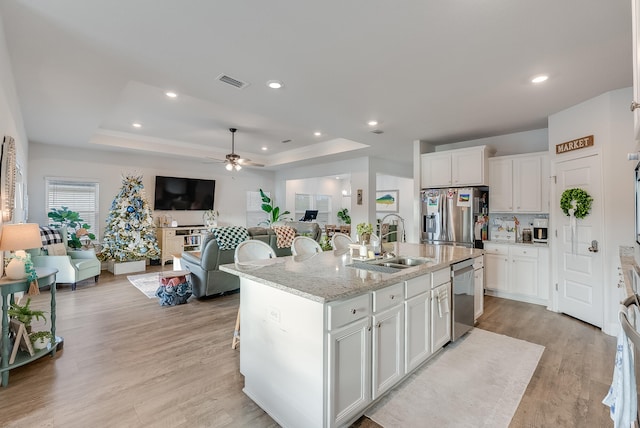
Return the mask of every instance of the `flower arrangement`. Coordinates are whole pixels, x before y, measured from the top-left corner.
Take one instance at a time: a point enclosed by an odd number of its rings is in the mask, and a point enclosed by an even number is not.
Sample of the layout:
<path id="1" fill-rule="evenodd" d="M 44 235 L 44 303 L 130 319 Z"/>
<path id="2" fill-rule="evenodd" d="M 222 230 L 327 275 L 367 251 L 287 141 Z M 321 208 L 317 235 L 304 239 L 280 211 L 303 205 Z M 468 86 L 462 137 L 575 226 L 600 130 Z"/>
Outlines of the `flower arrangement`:
<path id="1" fill-rule="evenodd" d="M 358 223 L 356 227 L 357 234 L 360 235 L 367 233 L 371 234 L 373 232 L 373 228 L 371 224 L 369 223 Z"/>

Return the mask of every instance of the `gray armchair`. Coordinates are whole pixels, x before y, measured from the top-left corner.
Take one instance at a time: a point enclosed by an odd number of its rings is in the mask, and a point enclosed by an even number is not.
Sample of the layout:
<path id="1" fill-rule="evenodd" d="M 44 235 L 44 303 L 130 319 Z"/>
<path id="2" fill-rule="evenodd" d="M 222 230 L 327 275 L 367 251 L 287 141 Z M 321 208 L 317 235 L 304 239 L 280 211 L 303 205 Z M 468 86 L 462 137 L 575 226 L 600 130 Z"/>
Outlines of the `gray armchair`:
<path id="1" fill-rule="evenodd" d="M 191 273 L 190 278 L 193 288 L 193 295 L 198 298 L 226 293 L 240 289 L 239 277 L 219 270 L 219 265 L 234 263 L 234 255 L 235 249 L 223 250 L 221 251 L 213 234 L 209 233 L 203 237 L 201 247 L 200 255 L 192 252 L 182 252 L 182 257 L 181 264 L 183 269 L 187 270 Z"/>

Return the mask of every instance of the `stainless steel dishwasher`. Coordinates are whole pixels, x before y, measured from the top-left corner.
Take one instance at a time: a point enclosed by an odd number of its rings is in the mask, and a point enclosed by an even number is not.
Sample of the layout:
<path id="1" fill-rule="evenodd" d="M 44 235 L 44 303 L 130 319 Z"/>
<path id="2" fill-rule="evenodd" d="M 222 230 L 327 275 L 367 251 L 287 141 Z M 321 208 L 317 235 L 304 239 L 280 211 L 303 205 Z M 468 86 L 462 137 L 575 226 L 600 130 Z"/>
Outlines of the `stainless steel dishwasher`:
<path id="1" fill-rule="evenodd" d="M 474 276 L 473 259 L 468 259 L 451 265 L 452 287 L 453 292 L 452 337 L 452 341 L 455 341 L 468 331 L 472 329 L 474 325 Z"/>

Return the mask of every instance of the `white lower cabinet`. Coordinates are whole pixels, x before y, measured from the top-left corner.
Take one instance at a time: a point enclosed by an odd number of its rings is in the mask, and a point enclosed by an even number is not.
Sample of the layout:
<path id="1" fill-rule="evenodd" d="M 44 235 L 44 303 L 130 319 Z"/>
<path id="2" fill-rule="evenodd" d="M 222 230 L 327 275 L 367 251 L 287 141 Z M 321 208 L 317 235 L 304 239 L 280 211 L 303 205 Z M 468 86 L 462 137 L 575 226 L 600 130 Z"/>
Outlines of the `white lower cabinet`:
<path id="1" fill-rule="evenodd" d="M 548 248 L 524 244 L 504 244 L 486 243 L 485 248 L 485 273 L 486 277 L 485 288 L 493 295 L 533 303 L 546 305 L 549 297 L 549 253 Z"/>
<path id="2" fill-rule="evenodd" d="M 430 337 L 431 333 L 430 309 L 431 295 L 430 290 L 431 286 L 429 274 L 420 277 L 411 279 L 406 282 L 406 297 L 404 315 L 405 313 L 405 373 L 408 373 L 417 367 L 423 362 L 432 354 Z"/>
<path id="3" fill-rule="evenodd" d="M 451 323 L 452 298 L 451 293 L 451 271 L 449 267 L 438 271 L 432 272 L 431 309 L 431 351 L 435 352 L 448 343 L 451 339 L 452 328 Z"/>
<path id="4" fill-rule="evenodd" d="M 341 426 L 360 413 L 371 401 L 371 324 L 369 295 L 365 295 L 329 306 L 328 360 L 329 384 L 328 392 L 329 416 L 330 426 Z"/>
<path id="5" fill-rule="evenodd" d="M 483 313 L 484 293 L 484 256 L 474 258 L 473 268 L 474 266 L 474 318 L 475 322 Z"/>
<path id="6" fill-rule="evenodd" d="M 372 379 L 373 385 L 372 398 L 375 399 L 385 392 L 402 378 L 404 374 L 404 345 L 405 341 L 404 332 L 404 282 L 373 292 L 374 313 L 373 317 L 372 366 Z"/>

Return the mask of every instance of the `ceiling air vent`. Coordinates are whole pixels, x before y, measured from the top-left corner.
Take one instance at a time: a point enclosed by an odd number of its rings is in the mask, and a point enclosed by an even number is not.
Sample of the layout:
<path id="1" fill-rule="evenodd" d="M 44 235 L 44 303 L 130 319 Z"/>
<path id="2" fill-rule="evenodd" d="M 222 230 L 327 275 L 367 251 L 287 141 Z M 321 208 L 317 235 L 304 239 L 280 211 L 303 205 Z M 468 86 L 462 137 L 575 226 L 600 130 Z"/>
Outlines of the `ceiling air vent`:
<path id="1" fill-rule="evenodd" d="M 244 82 L 224 74 L 222 74 L 217 77 L 217 80 L 235 87 L 240 89 L 244 89 L 245 87 L 249 86 L 249 83 Z"/>
<path id="2" fill-rule="evenodd" d="M 281 141 L 283 143 L 288 143 L 292 141 L 291 139 L 286 139 Z"/>
<path id="3" fill-rule="evenodd" d="M 383 134 L 384 131 L 377 129 L 375 130 L 370 131 L 375 134 Z"/>

